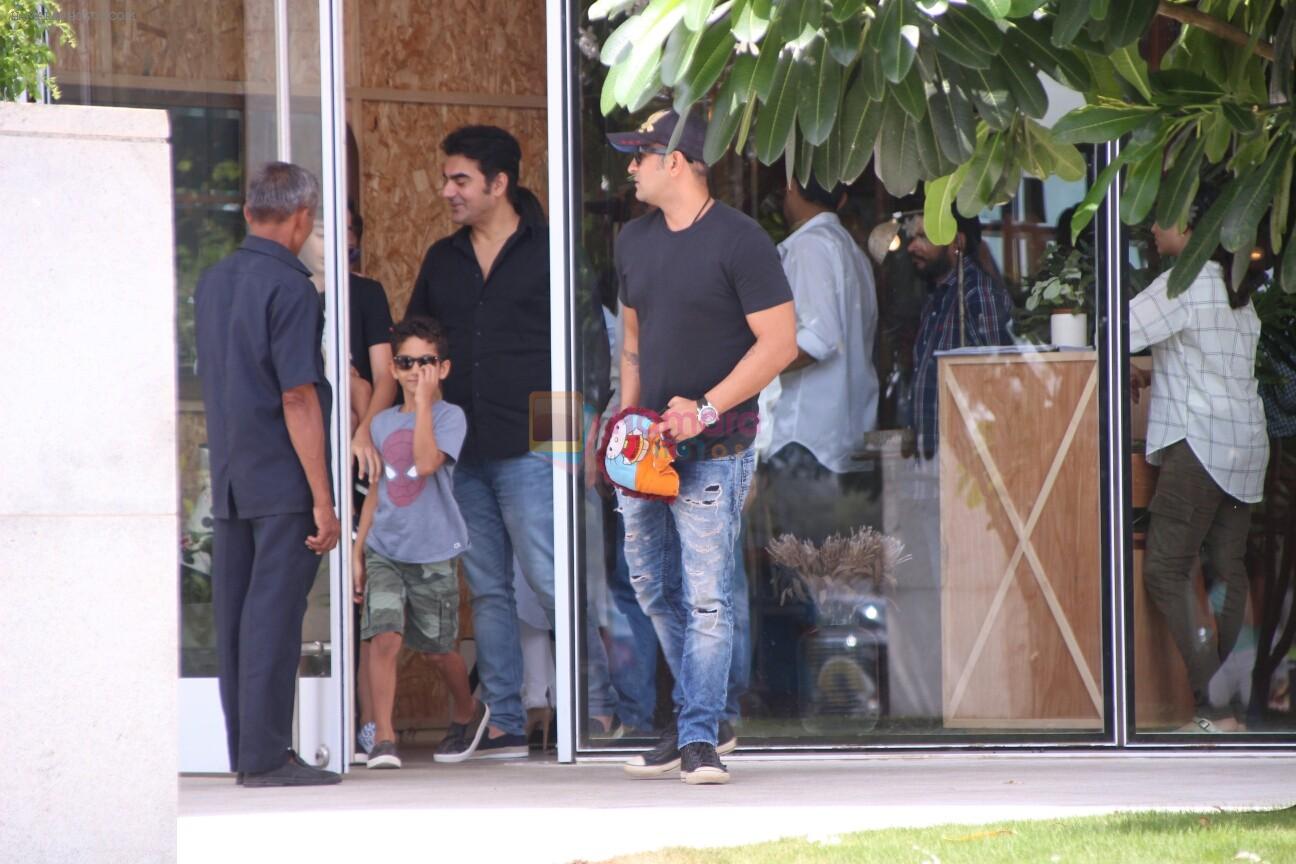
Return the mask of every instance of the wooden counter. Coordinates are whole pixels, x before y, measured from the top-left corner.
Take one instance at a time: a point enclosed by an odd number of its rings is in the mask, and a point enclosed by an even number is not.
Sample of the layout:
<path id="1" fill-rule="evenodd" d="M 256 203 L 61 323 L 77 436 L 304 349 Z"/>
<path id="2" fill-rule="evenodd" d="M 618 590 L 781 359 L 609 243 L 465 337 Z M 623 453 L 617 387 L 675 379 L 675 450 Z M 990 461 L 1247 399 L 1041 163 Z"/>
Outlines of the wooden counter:
<path id="1" fill-rule="evenodd" d="M 949 355 L 939 358 L 942 651 L 943 715 L 948 727 L 1018 729 L 1100 729 L 1103 715 L 1099 482 L 1099 419 L 1095 351 L 989 355 Z"/>

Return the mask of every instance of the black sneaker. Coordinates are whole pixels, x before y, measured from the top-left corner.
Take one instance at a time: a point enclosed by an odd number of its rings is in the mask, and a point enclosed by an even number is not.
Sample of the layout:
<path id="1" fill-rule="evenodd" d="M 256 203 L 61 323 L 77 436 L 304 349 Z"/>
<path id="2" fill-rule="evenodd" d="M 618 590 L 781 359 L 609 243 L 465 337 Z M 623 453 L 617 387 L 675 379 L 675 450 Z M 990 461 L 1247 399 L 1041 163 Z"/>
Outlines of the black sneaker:
<path id="1" fill-rule="evenodd" d="M 433 760 L 440 763 L 456 763 L 464 761 L 471 757 L 477 749 L 489 722 L 490 712 L 484 701 L 477 700 L 477 706 L 471 719 L 467 724 L 452 723 L 449 728 L 445 737 L 436 748 Z"/>
<path id="2" fill-rule="evenodd" d="M 706 742 L 694 742 L 683 747 L 681 751 L 681 779 L 688 785 L 716 785 L 728 783 L 729 778 L 727 770 L 721 761 L 715 747 Z"/>
<path id="3" fill-rule="evenodd" d="M 402 767 L 402 762 L 400 758 L 394 741 L 384 740 L 376 743 L 370 753 L 366 764 L 369 769 L 398 769 Z"/>
<path id="4" fill-rule="evenodd" d="M 340 774 L 332 772 L 309 765 L 292 753 L 280 767 L 269 771 L 254 773 L 244 773 L 242 785 L 246 788 L 253 788 L 330 785 L 339 783 L 342 779 Z"/>
<path id="5" fill-rule="evenodd" d="M 738 741 L 736 733 L 731 723 L 726 720 L 721 720 L 718 725 L 718 733 L 717 737 L 718 743 L 715 749 L 718 755 L 726 755 L 734 751 L 738 745 Z"/>
<path id="6" fill-rule="evenodd" d="M 502 759 L 525 758 L 529 755 L 529 748 L 527 738 L 521 734 L 504 734 L 493 739 L 487 734 L 483 734 L 473 754 L 473 758 L 484 759 Z M 482 729 L 486 728 L 484 723 Z"/>
<path id="7" fill-rule="evenodd" d="M 623 770 L 633 778 L 651 778 L 661 776 L 679 767 L 681 756 L 678 747 L 678 729 L 673 723 L 662 735 L 656 745 L 646 753 L 633 757 L 623 764 Z"/>

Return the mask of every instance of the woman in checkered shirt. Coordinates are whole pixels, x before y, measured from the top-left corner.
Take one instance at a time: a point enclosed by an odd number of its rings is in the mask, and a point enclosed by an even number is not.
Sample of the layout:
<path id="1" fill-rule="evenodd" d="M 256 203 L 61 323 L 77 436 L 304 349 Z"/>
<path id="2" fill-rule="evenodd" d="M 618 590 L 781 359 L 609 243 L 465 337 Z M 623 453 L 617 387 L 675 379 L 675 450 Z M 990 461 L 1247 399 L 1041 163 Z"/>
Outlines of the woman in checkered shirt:
<path id="1" fill-rule="evenodd" d="M 1233 256 L 1221 247 L 1185 291 L 1172 299 L 1167 292 L 1168 273 L 1160 275 L 1129 307 L 1131 351 L 1150 347 L 1153 360 L 1146 459 L 1161 468 L 1152 500 L 1143 575 L 1151 599 L 1164 616 L 1185 663 L 1196 706 L 1194 721 L 1180 731 L 1235 731 L 1240 728 L 1227 707 L 1216 709 L 1208 702 L 1208 683 L 1234 646 L 1243 622 L 1248 586 L 1244 562 L 1251 504 L 1261 501 L 1269 442 L 1254 369 L 1261 323 L 1249 299 L 1260 277 L 1249 271 L 1236 290 L 1227 283 Z M 1200 639 L 1197 596 L 1190 572 L 1199 553 L 1208 573 L 1225 584 L 1224 604 L 1216 616 L 1215 639 Z M 1203 190 L 1193 203 L 1188 229 L 1153 227 L 1159 254 L 1182 255 L 1197 214 L 1207 211 L 1214 194 Z M 1147 375 L 1134 369 L 1131 382 L 1136 402 Z"/>

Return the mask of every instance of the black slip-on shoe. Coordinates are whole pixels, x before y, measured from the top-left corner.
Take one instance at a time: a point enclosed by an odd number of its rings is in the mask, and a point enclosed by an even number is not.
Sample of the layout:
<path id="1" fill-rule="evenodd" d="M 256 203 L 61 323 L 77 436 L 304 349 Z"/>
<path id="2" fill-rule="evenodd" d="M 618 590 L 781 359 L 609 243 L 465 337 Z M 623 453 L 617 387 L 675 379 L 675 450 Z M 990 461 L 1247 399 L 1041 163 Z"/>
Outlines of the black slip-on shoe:
<path id="1" fill-rule="evenodd" d="M 484 701 L 478 700 L 473 716 L 467 724 L 452 723 L 445 737 L 436 749 L 433 760 L 439 763 L 457 763 L 465 761 L 474 755 L 486 732 L 490 716 L 489 708 Z"/>
<path id="2" fill-rule="evenodd" d="M 659 777 L 679 768 L 681 755 L 677 745 L 678 739 L 677 728 L 672 724 L 662 735 L 656 745 L 645 753 L 632 757 L 623 764 L 623 770 L 632 777 L 641 779 Z"/>
<path id="3" fill-rule="evenodd" d="M 269 771 L 244 774 L 243 787 L 248 788 L 330 785 L 339 783 L 342 779 L 340 774 L 308 765 L 294 755 L 286 760 L 280 767 Z"/>
<path id="4" fill-rule="evenodd" d="M 681 779 L 688 785 L 720 785 L 729 782 L 728 771 L 720 759 L 715 747 L 705 742 L 696 742 L 685 745 L 681 750 Z"/>
<path id="5" fill-rule="evenodd" d="M 525 758 L 529 757 L 529 746 L 526 736 L 519 734 L 506 734 L 493 738 L 487 734 L 483 734 L 478 745 L 473 753 L 471 758 L 482 759 L 504 759 Z"/>

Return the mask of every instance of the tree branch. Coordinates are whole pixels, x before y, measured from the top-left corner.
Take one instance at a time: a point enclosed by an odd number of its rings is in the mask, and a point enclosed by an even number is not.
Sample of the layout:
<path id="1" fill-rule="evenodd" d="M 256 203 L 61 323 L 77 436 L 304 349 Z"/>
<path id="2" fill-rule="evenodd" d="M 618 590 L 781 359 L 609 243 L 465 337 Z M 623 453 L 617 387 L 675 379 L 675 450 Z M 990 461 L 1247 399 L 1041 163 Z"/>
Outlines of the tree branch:
<path id="1" fill-rule="evenodd" d="M 1244 30 L 1218 18 L 1203 12 L 1192 6 L 1176 4 L 1160 0 L 1156 14 L 1187 25 L 1196 27 L 1227 41 L 1246 47 L 1251 44 L 1251 36 Z M 1270 61 L 1274 61 L 1274 47 L 1269 43 L 1259 39 L 1252 48 L 1257 55 Z"/>

